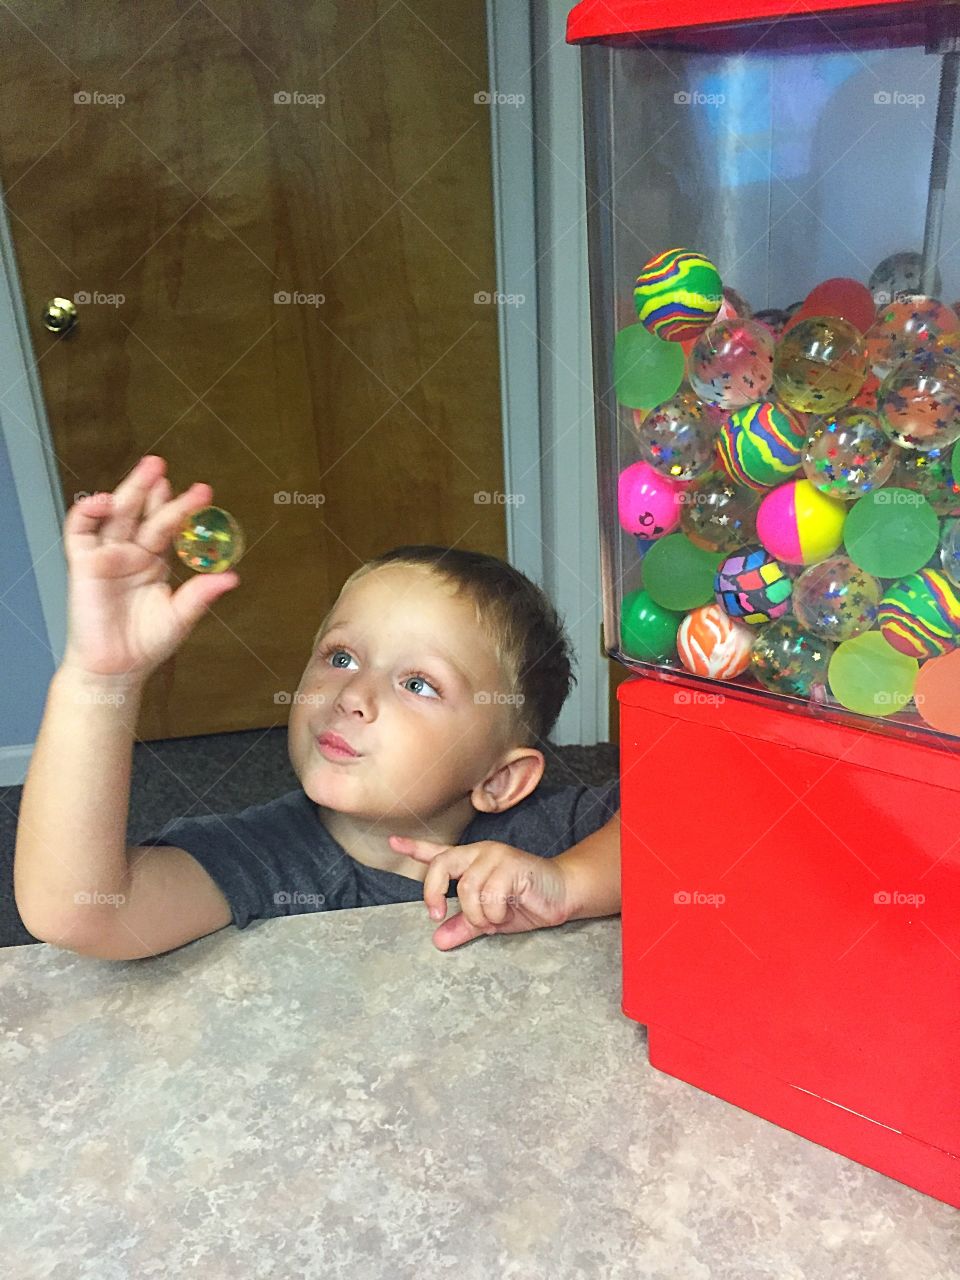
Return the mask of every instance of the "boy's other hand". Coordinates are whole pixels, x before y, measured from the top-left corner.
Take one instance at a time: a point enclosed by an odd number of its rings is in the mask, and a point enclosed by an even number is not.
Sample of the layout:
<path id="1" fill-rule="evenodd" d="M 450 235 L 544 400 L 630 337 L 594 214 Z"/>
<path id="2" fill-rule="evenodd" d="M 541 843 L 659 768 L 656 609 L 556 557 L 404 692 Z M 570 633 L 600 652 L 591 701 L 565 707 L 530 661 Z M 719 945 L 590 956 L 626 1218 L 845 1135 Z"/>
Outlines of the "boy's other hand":
<path id="1" fill-rule="evenodd" d="M 434 933 L 433 940 L 439 950 L 450 950 L 485 933 L 515 933 L 563 924 L 569 917 L 568 887 L 563 868 L 550 859 L 534 855 L 499 842 L 485 841 L 455 846 L 407 837 L 390 836 L 391 847 L 429 866 L 424 882 L 424 899 L 432 919 L 443 920 L 447 910 L 446 892 L 452 879 L 458 879 L 457 892 L 462 911 L 443 922 Z"/>

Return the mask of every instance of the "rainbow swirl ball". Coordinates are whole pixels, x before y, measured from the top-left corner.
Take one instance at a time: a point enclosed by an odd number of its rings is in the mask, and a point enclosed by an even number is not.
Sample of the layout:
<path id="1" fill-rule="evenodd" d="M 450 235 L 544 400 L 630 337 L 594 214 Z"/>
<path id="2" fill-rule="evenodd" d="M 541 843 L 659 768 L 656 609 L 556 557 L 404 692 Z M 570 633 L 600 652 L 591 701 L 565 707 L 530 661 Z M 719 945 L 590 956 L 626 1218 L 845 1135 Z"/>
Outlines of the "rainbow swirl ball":
<path id="1" fill-rule="evenodd" d="M 648 261 L 637 278 L 634 295 L 638 319 L 653 335 L 666 341 L 681 342 L 698 337 L 716 318 L 723 302 L 722 283 L 716 267 L 704 255 L 678 247 L 661 253 Z"/>
<path id="2" fill-rule="evenodd" d="M 940 571 L 923 569 L 899 580 L 891 586 L 881 600 L 878 618 L 883 637 L 894 649 L 907 656 L 921 660 L 941 655 L 957 646 L 960 641 L 960 591 Z"/>
<path id="3" fill-rule="evenodd" d="M 757 536 L 764 548 L 783 563 L 810 565 L 832 555 L 841 544 L 847 509 L 844 503 L 826 496 L 807 479 L 800 479 L 782 485 L 768 493 L 761 503 L 757 515 Z"/>
<path id="4" fill-rule="evenodd" d="M 785 407 L 771 400 L 762 400 L 731 412 L 721 427 L 718 438 L 718 453 L 725 471 L 735 480 L 753 489 L 769 488 L 790 477 L 800 467 L 807 431 L 799 418 Z"/>
<path id="5" fill-rule="evenodd" d="M 783 616 L 789 610 L 793 584 L 784 567 L 762 547 L 737 553 L 727 558 L 719 567 L 714 584 L 716 601 L 728 616 L 756 626 Z"/>

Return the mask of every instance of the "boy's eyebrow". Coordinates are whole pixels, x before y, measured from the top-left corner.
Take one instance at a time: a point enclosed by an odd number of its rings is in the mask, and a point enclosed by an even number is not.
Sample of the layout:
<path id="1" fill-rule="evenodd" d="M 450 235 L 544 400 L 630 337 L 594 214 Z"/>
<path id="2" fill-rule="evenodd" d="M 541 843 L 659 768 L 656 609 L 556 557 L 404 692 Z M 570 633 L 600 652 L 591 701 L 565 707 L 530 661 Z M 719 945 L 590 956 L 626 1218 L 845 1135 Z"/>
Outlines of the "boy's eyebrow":
<path id="1" fill-rule="evenodd" d="M 433 649 L 426 656 L 443 662 L 453 670 L 467 688 L 472 688 L 472 680 L 468 673 L 455 661 L 450 657 Z M 347 619 L 339 619 L 332 625 L 320 630 L 325 634 L 331 634 L 348 627 L 351 622 Z"/>

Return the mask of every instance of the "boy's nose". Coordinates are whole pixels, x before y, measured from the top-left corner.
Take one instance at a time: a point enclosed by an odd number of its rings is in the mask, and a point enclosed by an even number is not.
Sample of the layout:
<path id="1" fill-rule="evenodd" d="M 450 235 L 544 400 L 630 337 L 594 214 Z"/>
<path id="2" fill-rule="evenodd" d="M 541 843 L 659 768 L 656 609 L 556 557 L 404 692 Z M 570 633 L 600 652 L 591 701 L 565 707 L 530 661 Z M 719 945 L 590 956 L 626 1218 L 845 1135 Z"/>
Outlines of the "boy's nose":
<path id="1" fill-rule="evenodd" d="M 371 718 L 375 712 L 376 702 L 376 695 L 373 683 L 364 673 L 358 673 L 357 677 L 343 684 L 340 689 L 335 702 L 336 709 L 347 713 L 360 711 L 366 718 Z"/>

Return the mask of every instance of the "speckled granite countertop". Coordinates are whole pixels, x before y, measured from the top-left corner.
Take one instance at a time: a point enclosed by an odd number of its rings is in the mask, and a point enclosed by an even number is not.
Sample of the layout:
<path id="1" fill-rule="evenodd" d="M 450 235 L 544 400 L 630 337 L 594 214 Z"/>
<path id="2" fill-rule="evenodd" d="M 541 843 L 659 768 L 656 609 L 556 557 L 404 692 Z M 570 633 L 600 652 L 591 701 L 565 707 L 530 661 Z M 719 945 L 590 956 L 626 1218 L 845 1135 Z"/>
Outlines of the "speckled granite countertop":
<path id="1" fill-rule="evenodd" d="M 241 933 L 231 928 L 155 960 L 111 963 L 39 946 L 0 951 L 2 1158 L 0 1209 L 0 1271 L 11 1280 L 314 1277 L 330 1280 L 580 1280 L 955 1280 L 960 1274 L 960 1213 L 649 1067 L 644 1031 L 619 1011 L 620 920 L 587 921 L 533 934 L 484 938 L 446 955 L 435 950 L 421 903 L 262 922 Z"/>

